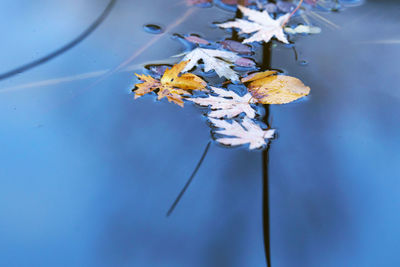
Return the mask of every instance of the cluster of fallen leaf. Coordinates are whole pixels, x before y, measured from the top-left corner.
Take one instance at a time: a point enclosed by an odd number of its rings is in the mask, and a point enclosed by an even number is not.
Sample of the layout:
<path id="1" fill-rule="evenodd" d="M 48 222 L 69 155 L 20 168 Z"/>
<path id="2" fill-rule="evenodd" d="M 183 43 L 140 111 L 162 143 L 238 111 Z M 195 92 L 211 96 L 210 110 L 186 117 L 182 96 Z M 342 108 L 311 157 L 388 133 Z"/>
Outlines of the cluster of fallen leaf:
<path id="1" fill-rule="evenodd" d="M 275 19 L 265 10 L 259 11 L 242 6 L 238 6 L 246 19 L 238 19 L 217 25 L 222 28 L 232 28 L 239 29 L 241 34 L 245 34 L 245 38 L 241 44 L 234 41 L 227 40 L 220 42 L 218 49 L 208 46 L 211 42 L 196 36 L 185 36 L 186 40 L 198 46 L 188 53 L 182 54 L 183 58 L 179 63 L 165 70 L 159 80 L 149 75 L 137 74 L 139 81 L 133 90 L 136 98 L 152 92 L 156 93 L 159 99 L 165 98 L 169 101 L 183 107 L 186 100 L 208 108 L 207 116 L 213 127 L 217 142 L 230 146 L 249 144 L 250 149 L 260 148 L 266 145 L 266 141 L 274 136 L 274 129 L 263 129 L 260 122 L 260 104 L 286 104 L 309 94 L 310 88 L 306 86 L 299 79 L 281 74 L 276 71 L 269 70 L 242 75 L 232 67 L 237 66 L 254 67 L 255 63 L 250 59 L 240 56 L 239 54 L 251 55 L 251 51 L 248 46 L 242 44 L 258 42 L 268 43 L 274 37 L 283 43 L 288 43 L 285 31 L 290 34 L 300 33 L 317 33 L 306 27 L 298 28 L 285 27 L 291 15 L 289 13 L 282 15 Z M 206 72 L 214 71 L 216 75 L 227 80 L 225 83 L 243 84 L 248 91 L 242 96 L 234 91 L 223 88 L 217 88 L 208 83 L 200 77 L 189 72 L 196 67 Z M 192 95 L 193 90 L 203 91 L 203 94 Z"/>
<path id="2" fill-rule="evenodd" d="M 270 13 L 274 13 L 278 12 L 289 13 L 296 8 L 297 4 L 300 0 L 276 0 L 272 1 L 264 0 L 186 0 L 188 5 L 194 5 L 202 7 L 208 7 L 215 3 L 217 6 L 228 7 L 235 7 L 236 5 L 240 5 L 248 7 L 255 7 L 260 10 L 262 9 L 266 10 Z M 330 6 L 337 6 L 338 3 L 337 0 L 304 0 L 303 3 L 308 7 L 315 7 L 318 5 L 321 7 L 326 8 Z"/>

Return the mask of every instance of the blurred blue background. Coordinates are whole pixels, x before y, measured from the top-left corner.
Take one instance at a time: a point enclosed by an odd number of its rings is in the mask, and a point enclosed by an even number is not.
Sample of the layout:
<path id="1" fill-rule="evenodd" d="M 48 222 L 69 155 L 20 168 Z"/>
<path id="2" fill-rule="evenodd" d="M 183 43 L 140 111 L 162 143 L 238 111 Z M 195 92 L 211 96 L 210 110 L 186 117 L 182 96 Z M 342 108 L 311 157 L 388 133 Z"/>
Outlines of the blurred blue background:
<path id="1" fill-rule="evenodd" d="M 171 217 L 165 218 L 166 212 L 198 161 L 210 137 L 209 129 L 197 108 L 187 103 L 184 109 L 163 101 L 155 103 L 152 96 L 134 100 L 130 90 L 135 81 L 133 74 L 149 63 L 174 63 L 177 59 L 170 56 L 183 52 L 181 44 L 171 38 L 173 33 L 196 33 L 215 41 L 230 34 L 211 26 L 211 22 L 231 19 L 234 13 L 215 8 L 189 8 L 182 0 L 117 1 L 109 17 L 84 41 L 66 53 L 43 65 L 0 83 L 0 266 L 265 266 L 262 230 L 262 152 L 250 152 L 245 149 L 227 149 L 213 144 L 192 185 Z M 272 65 L 302 79 L 313 90 L 307 101 L 271 107 L 271 116 L 280 136 L 272 142 L 270 153 L 271 231 L 272 262 L 274 267 L 400 266 L 400 165 L 400 31 L 400 5 L 398 1 L 367 1 L 364 5 L 322 15 L 339 27 L 328 26 L 319 20 L 322 34 L 297 38 L 296 44 L 300 59 L 310 62 L 306 67 L 295 62 L 292 50 L 279 45 L 273 49 Z M 40 57 L 72 40 L 97 18 L 109 2 L 104 0 L 15 1 L 1 0 L 0 5 L 0 30 L 3 36 L 0 45 L 0 73 Z M 156 23 L 166 29 L 185 13 L 188 19 L 161 35 L 152 35 L 143 30 L 143 24 Z M 130 58 L 129 64 L 120 70 L 106 74 Z M 149 44 L 153 44 L 139 54 L 140 49 Z"/>

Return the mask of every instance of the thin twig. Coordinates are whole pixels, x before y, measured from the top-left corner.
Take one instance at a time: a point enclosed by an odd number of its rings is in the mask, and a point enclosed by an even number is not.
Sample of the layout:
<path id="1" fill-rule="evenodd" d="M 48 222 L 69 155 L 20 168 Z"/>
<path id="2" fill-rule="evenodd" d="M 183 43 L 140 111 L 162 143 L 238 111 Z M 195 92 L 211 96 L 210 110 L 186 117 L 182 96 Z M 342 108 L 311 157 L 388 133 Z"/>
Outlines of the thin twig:
<path id="1" fill-rule="evenodd" d="M 298 60 L 298 53 L 296 48 L 293 44 L 292 48 L 294 53 L 296 63 Z"/>
<path id="2" fill-rule="evenodd" d="M 289 16 L 282 25 L 283 28 L 290 19 L 297 11 L 299 9 L 303 2 L 303 0 L 300 0 L 299 4 L 297 6 L 291 13 Z"/>
<path id="3" fill-rule="evenodd" d="M 111 0 L 100 16 L 83 32 L 77 37 L 73 40 L 67 44 L 45 56 L 21 66 L 1 74 L 0 75 L 0 80 L 6 79 L 31 69 L 49 61 L 60 55 L 64 53 L 78 44 L 91 34 L 105 19 L 110 13 L 117 0 Z"/>
<path id="4" fill-rule="evenodd" d="M 197 165 L 192 174 L 173 203 L 167 213 L 166 216 L 169 217 L 172 213 L 182 197 L 191 183 L 201 165 L 208 151 L 211 144 L 211 141 L 209 141 Z"/>

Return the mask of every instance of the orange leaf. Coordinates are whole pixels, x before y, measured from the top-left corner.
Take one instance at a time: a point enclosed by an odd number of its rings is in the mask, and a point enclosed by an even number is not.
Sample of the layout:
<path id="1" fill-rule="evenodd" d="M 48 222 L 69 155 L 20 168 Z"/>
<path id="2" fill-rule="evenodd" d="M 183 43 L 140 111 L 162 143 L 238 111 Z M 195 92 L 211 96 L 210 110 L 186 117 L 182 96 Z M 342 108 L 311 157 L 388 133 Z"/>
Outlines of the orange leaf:
<path id="1" fill-rule="evenodd" d="M 274 71 L 264 71 L 266 72 L 257 73 L 253 74 L 242 79 L 242 82 L 250 82 L 247 87 L 249 91 L 252 95 L 259 103 L 266 104 L 284 104 L 289 103 L 309 94 L 310 90 L 310 87 L 305 86 L 302 81 L 296 78 L 290 76 L 280 75 L 272 75 L 277 73 Z"/>
<path id="2" fill-rule="evenodd" d="M 272 75 L 277 73 L 277 71 L 265 71 L 263 72 L 259 72 L 253 73 L 241 79 L 241 81 L 242 83 L 249 82 L 264 78 Z"/>
<path id="3" fill-rule="evenodd" d="M 158 99 L 162 99 L 163 97 L 167 97 L 168 101 L 179 105 L 183 107 L 183 100 L 182 95 L 191 94 L 190 90 L 204 90 L 207 84 L 204 80 L 199 77 L 195 75 L 190 73 L 186 73 L 179 76 L 180 72 L 185 68 L 189 61 L 184 61 L 175 65 L 170 69 L 166 69 L 165 73 L 159 81 L 155 79 L 150 76 L 135 74 L 143 83 L 136 84 L 137 89 L 133 91 L 135 91 L 135 99 L 143 95 L 154 91 L 158 89 Z"/>
<path id="4" fill-rule="evenodd" d="M 135 99 L 146 94 L 151 92 L 157 89 L 161 85 L 159 81 L 155 79 L 148 75 L 142 75 L 136 74 L 136 75 L 143 83 L 136 84 L 136 87 L 139 88 L 135 90 Z"/>

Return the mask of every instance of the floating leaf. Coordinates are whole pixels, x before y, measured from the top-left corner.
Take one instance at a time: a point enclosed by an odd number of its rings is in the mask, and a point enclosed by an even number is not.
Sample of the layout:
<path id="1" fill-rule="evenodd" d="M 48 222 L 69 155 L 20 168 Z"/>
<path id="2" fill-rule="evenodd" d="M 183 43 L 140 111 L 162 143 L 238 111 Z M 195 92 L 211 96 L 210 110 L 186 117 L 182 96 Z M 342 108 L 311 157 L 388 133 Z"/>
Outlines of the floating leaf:
<path id="1" fill-rule="evenodd" d="M 204 63 L 204 71 L 207 72 L 214 69 L 219 77 L 225 77 L 230 80 L 235 81 L 239 81 L 239 76 L 231 67 L 235 61 L 241 58 L 236 54 L 232 52 L 212 49 L 196 48 L 185 56 L 182 61 L 190 60 L 190 63 L 184 68 L 183 72 L 187 71 L 191 69 L 196 65 L 197 65 L 199 60 L 202 60 Z"/>
<path id="2" fill-rule="evenodd" d="M 136 76 L 143 82 L 136 84 L 137 90 L 134 89 L 135 95 L 135 99 L 148 93 L 158 90 L 158 99 L 167 98 L 169 102 L 172 102 L 179 105 L 183 107 L 183 102 L 182 95 L 191 94 L 189 90 L 204 90 L 206 86 L 206 82 L 199 77 L 193 74 L 187 73 L 178 76 L 187 65 L 190 61 L 183 61 L 178 64 L 174 65 L 171 69 L 166 69 L 160 81 L 159 81 L 148 75 L 144 75 L 136 74 Z"/>
<path id="3" fill-rule="evenodd" d="M 208 45 L 209 43 L 208 41 L 204 39 L 194 35 L 188 35 L 190 36 L 185 36 L 184 39 L 192 43 L 199 44 Z"/>
<path id="4" fill-rule="evenodd" d="M 252 95 L 259 103 L 266 104 L 284 104 L 289 103 L 309 94 L 310 90 L 310 87 L 305 86 L 302 81 L 296 78 L 290 76 L 280 75 L 273 75 L 277 73 L 274 71 L 264 71 L 266 72 L 256 73 L 242 79 L 242 82 L 246 83 L 249 82 L 247 86 L 249 91 Z"/>
<path id="5" fill-rule="evenodd" d="M 241 82 L 244 83 L 253 81 L 261 79 L 277 73 L 277 71 L 266 71 L 262 72 L 259 72 L 253 73 L 241 79 Z"/>
<path id="6" fill-rule="evenodd" d="M 278 40 L 284 43 L 289 43 L 283 31 L 283 26 L 285 22 L 290 18 L 290 14 L 286 14 L 282 16 L 275 20 L 270 16 L 268 12 L 264 10 L 262 12 L 250 9 L 243 6 L 239 6 L 239 9 L 243 12 L 244 16 L 248 16 L 248 20 L 238 19 L 234 21 L 218 24 L 219 27 L 226 28 L 239 28 L 243 34 L 244 33 L 249 34 L 254 33 L 251 37 L 244 40 L 243 43 L 249 43 L 259 41 L 269 42 L 271 38 L 275 36 Z"/>
<path id="7" fill-rule="evenodd" d="M 254 118 L 257 112 L 252 108 L 250 104 L 256 102 L 250 93 L 248 93 L 243 96 L 241 96 L 232 91 L 225 90 L 220 88 L 211 87 L 213 92 L 218 96 L 207 95 L 209 96 L 204 98 L 205 97 L 190 98 L 186 99 L 202 106 L 210 106 L 211 110 L 207 115 L 208 117 L 219 118 L 233 118 L 241 113 L 245 113 L 249 118 Z"/>
<path id="8" fill-rule="evenodd" d="M 236 66 L 237 65 L 243 67 L 252 67 L 256 66 L 256 64 L 252 59 L 248 58 L 240 58 L 235 61 Z"/>
<path id="9" fill-rule="evenodd" d="M 216 141 L 222 144 L 226 145 L 235 146 L 249 143 L 249 149 L 253 149 L 260 148 L 266 144 L 265 139 L 270 139 L 274 137 L 275 130 L 271 129 L 266 130 L 262 129 L 259 125 L 247 117 L 244 118 L 241 124 L 236 121 L 232 121 L 232 124 L 224 120 L 210 118 L 211 123 L 217 128 L 221 128 L 224 130 L 215 130 L 214 133 L 224 135 L 227 137 L 216 138 Z"/>
<path id="10" fill-rule="evenodd" d="M 240 42 L 232 40 L 225 40 L 221 42 L 220 42 L 223 47 L 224 48 L 237 53 L 241 54 L 245 54 L 249 55 L 252 54 L 252 51 L 250 46 L 243 44 Z"/>

